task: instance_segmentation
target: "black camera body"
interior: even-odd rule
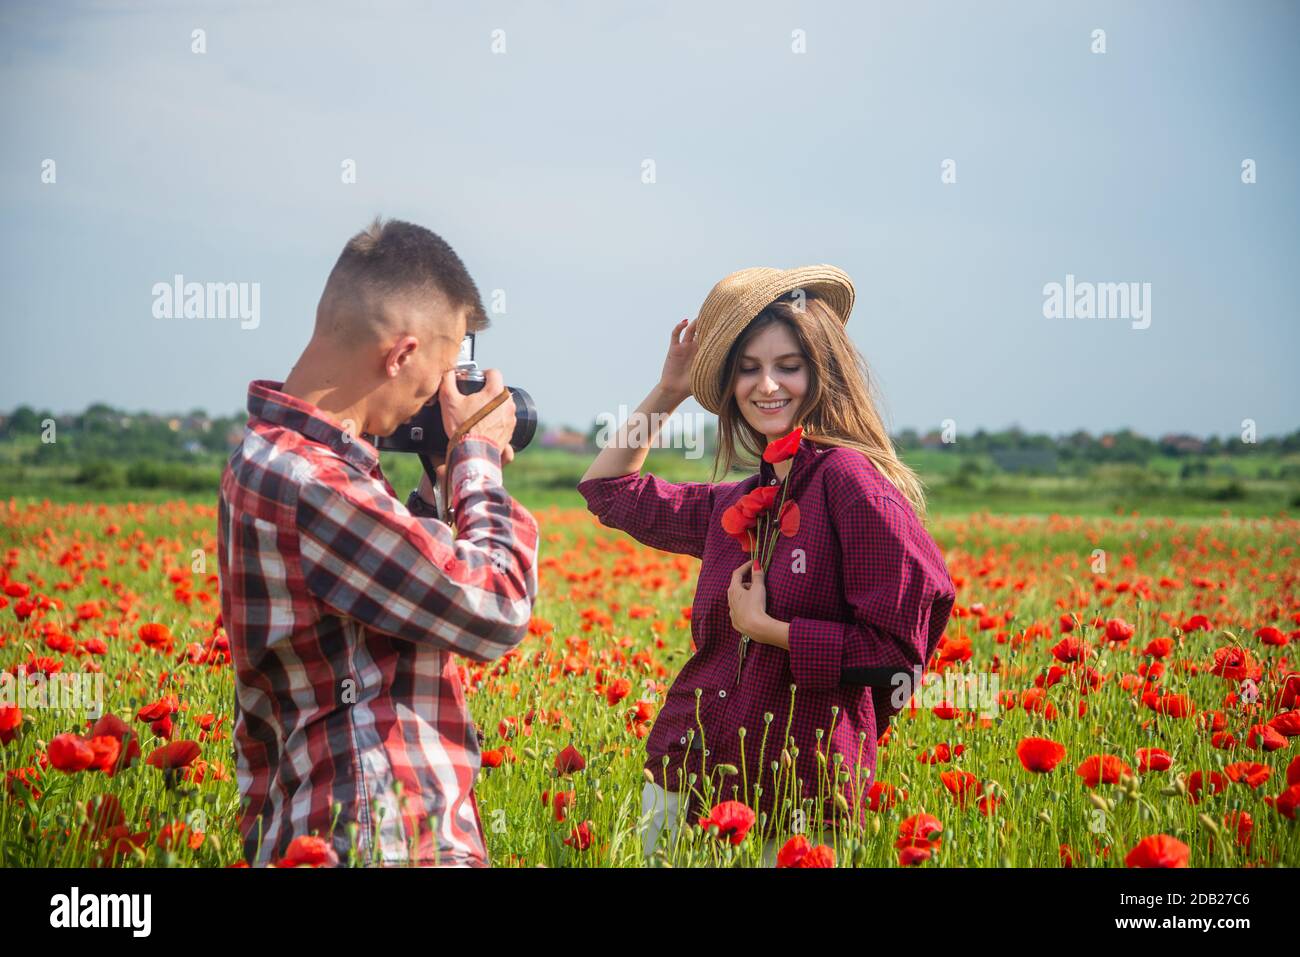
[[[414,453],[431,457],[443,457],[449,440],[443,424],[441,409],[435,397],[413,416],[401,424],[391,435],[379,437],[375,447],[381,450]],[[517,452],[525,448],[534,438],[538,423],[537,408],[530,395],[522,388],[507,387],[512,395],[516,413],[516,425],[509,444]],[[465,336],[456,369],[457,387],[461,394],[474,394],[485,387],[485,378],[474,358],[474,333]]]

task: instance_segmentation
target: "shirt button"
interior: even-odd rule
[[[679,740],[682,745],[686,744],[686,737],[682,736]]]
[[[772,478],[769,484],[774,486],[778,484],[778,480],[776,478]]]
[[[724,698],[726,697],[726,693],[725,689],[720,689],[719,692],[719,696],[720,698]]]

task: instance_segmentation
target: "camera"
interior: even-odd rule
[[[435,396],[413,416],[401,424],[391,435],[378,437],[377,448],[381,450],[416,453],[421,455],[422,460],[427,456],[444,456],[449,438],[445,430],[440,407]],[[523,388],[508,387],[515,403],[516,421],[510,444],[517,453],[526,447],[534,437],[538,422],[537,409],[531,397]],[[474,394],[485,387],[485,377],[475,361],[475,334],[469,333],[462,342],[456,369],[457,387],[461,394]]]

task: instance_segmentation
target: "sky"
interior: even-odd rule
[[[0,184],[3,335],[0,339],[0,411],[24,404],[70,413],[99,400],[131,411],[232,413],[244,408],[249,380],[284,378],[309,337],[320,288],[346,240],[378,214],[423,224],[454,245],[493,311],[478,357],[533,394],[545,423],[589,427],[597,416],[636,406],[657,380],[673,324],[696,313],[714,282],[743,267],[833,263],[853,277],[858,297],[847,327],[869,365],[888,428],[955,429],[1234,434],[1249,417],[1262,438],[1300,428],[1300,327],[1295,290],[1300,259],[1300,4],[1275,2],[1003,3],[932,2],[244,3],[6,2],[0,10]],[[256,283],[258,318],[158,318],[158,283]],[[1140,294],[1119,317],[1048,317],[1047,287],[1130,282]]]

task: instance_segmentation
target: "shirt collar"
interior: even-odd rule
[[[816,451],[809,439],[801,437],[800,442],[791,466],[791,475],[801,472],[816,455]],[[778,478],[774,466],[765,460],[760,459],[759,484],[764,485],[772,484],[773,479]]]
[[[344,430],[330,414],[316,406],[283,392],[283,382],[271,380],[253,380],[249,386],[247,408],[250,416],[297,432],[330,448],[343,458],[369,474],[379,465],[378,450],[358,432],[354,435]]]

